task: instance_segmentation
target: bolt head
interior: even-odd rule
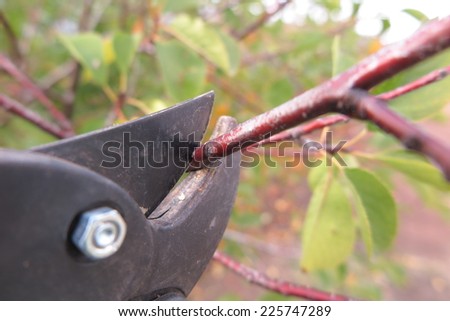
[[[103,259],[112,255],[119,249],[125,239],[126,231],[126,224],[119,212],[117,210],[107,207],[103,207],[83,212],[72,234],[72,241],[73,243],[83,255],[93,260]]]

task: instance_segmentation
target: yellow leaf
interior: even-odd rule
[[[116,58],[112,40],[113,39],[108,37],[108,38],[103,39],[103,45],[102,50],[103,48],[103,54],[104,60],[106,64],[111,64]]]
[[[381,49],[382,45],[379,39],[377,38],[371,41],[368,46],[368,53],[371,54],[375,53],[376,52]]]

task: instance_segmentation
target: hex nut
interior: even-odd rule
[[[113,255],[121,246],[125,238],[127,226],[124,220],[117,210],[107,207],[101,207],[82,213],[78,223],[77,224],[74,229],[71,238],[73,243],[82,254],[92,260],[99,260]]]

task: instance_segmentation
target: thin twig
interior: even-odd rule
[[[21,71],[12,63],[12,61],[5,56],[0,53],[0,68],[4,70],[21,84],[25,88],[27,88],[40,103],[45,106],[51,115],[58,123],[65,132],[70,136],[74,134],[71,122],[65,116],[46,95],[40,88],[36,85]]]
[[[218,77],[216,73],[216,68],[210,64],[208,71],[207,78],[208,82],[210,82],[214,84],[237,101],[242,104],[243,104],[253,111],[259,113],[264,110],[263,104],[259,102],[256,102],[249,98],[241,89],[237,88],[228,81],[223,77]]]
[[[73,115],[76,96],[76,94],[80,79],[81,75],[81,70],[82,68],[80,63],[75,61],[74,62],[74,69],[72,75],[71,82],[69,88],[67,92],[64,96],[64,114],[70,119]]]
[[[43,77],[39,80],[38,79],[38,84],[40,88],[44,91],[50,90],[55,84],[61,81],[66,78],[73,73],[75,69],[75,64],[71,61],[69,61],[65,63],[58,66]]]
[[[235,273],[243,277],[248,281],[275,292],[288,296],[292,296],[304,299],[322,301],[347,301],[351,299],[342,295],[330,293],[312,288],[274,279],[261,272],[246,266],[234,260],[230,257],[216,250],[213,257],[216,261],[222,264]]]
[[[284,0],[286,1],[281,1],[278,3],[276,8],[270,12],[265,12],[253,23],[248,26],[243,30],[234,34],[235,38],[239,40],[242,40],[249,36],[249,35],[253,33],[264,25],[269,19],[282,10],[292,1],[290,0]]]
[[[405,94],[418,89],[425,86],[441,80],[448,76],[450,72],[450,66],[448,66],[443,68],[433,71],[426,75],[412,82],[388,92],[378,95],[378,99],[379,98],[386,100],[391,100]]]
[[[295,45],[291,44],[285,44],[286,46],[282,47],[275,52],[267,51],[253,55],[247,53],[242,59],[241,65],[246,67],[265,62],[270,62],[285,55],[290,54],[296,49]],[[334,27],[323,32],[323,36],[331,38],[337,35],[342,33],[354,25],[356,21],[355,19],[349,19],[349,20],[342,22],[338,27]],[[308,35],[308,31],[303,34],[303,38]],[[304,39],[299,39],[300,43]]]
[[[124,120],[125,119],[125,115],[123,113],[123,108],[127,100],[127,96],[126,93],[120,93],[117,97],[115,101],[112,109],[108,115],[105,121],[105,126],[107,127],[112,125],[116,119]]]
[[[294,51],[294,46],[287,46],[289,47],[279,49],[278,51],[274,52],[269,52],[267,51],[253,55],[247,54],[249,55],[244,56],[241,63],[242,66],[249,67],[256,64],[261,63],[270,63],[271,61],[281,57],[286,54],[292,53],[293,49]]]
[[[68,137],[67,132],[60,129],[60,128],[49,122],[36,113],[30,110],[24,106],[20,103],[0,93],[0,106],[7,111],[12,113],[32,123],[43,130],[49,133],[58,138],[64,138]]]
[[[20,48],[18,39],[15,33],[8,20],[4,14],[0,9],[0,24],[3,28],[5,32],[11,47],[11,55],[16,62],[20,64],[21,64],[23,60],[23,56],[21,51]]]
[[[255,144],[257,146],[261,146],[265,144],[290,140],[298,140],[301,136],[309,134],[315,131],[335,124],[349,121],[349,118],[347,116],[338,114],[339,115],[333,115],[321,118],[317,118],[306,124],[299,125],[287,130],[274,135]]]
[[[258,151],[258,147],[268,144],[286,141],[296,141],[300,144],[300,140],[305,144],[305,140],[302,137],[315,131],[320,129],[324,129],[335,124],[349,121],[348,117],[344,115],[339,114],[337,115],[333,115],[321,118],[317,118],[306,124],[302,124],[269,137],[246,147],[242,151],[246,156],[246,152],[255,152],[261,155],[268,156],[279,156],[272,154],[272,149],[266,150],[266,149],[262,152]],[[298,152],[291,154],[286,154],[286,151],[283,150],[282,155],[284,157],[300,156],[304,156],[303,151],[300,155]],[[190,166],[187,170],[190,171],[197,169]]]

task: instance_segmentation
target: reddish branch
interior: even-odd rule
[[[64,136],[71,136],[74,134],[72,126],[70,121],[66,117],[55,105],[37,85],[36,85],[21,71],[4,55],[0,54],[0,68],[5,71],[20,83],[23,87],[28,89],[32,94],[41,104],[45,106],[51,115],[58,123],[61,127],[64,132],[65,132]]]
[[[110,126],[118,119],[122,120],[126,119],[125,115],[123,113],[123,109],[125,105],[127,98],[127,97],[126,93],[119,93],[115,102],[114,103],[113,107],[106,119],[105,124],[106,126]]]
[[[422,153],[428,156],[438,164],[448,180],[450,180],[450,147],[442,142],[429,135],[421,130],[416,126],[394,112],[390,109],[385,100],[369,95],[366,91],[354,89],[345,93],[339,100],[343,104],[336,106],[343,112],[354,118],[365,120],[366,119],[370,120],[381,128],[381,129],[397,138],[405,147]]]
[[[332,125],[343,122],[347,122],[349,119],[347,116],[338,114],[312,120],[311,122],[297,126],[274,135],[259,142],[251,146],[261,146],[268,143],[278,142],[290,140],[295,140],[300,138],[300,137]]]
[[[240,32],[236,33],[235,36],[236,39],[240,40],[244,39],[261,27],[272,17],[279,12],[285,8],[291,1],[292,0],[287,0],[283,1],[280,1],[275,9],[269,12],[265,12],[253,23]]]
[[[220,157],[229,154],[284,130],[327,113],[336,112],[355,118],[368,120],[374,122],[384,130],[398,138],[405,146],[422,152],[435,161],[442,169],[446,177],[450,180],[450,148],[418,130],[411,124],[389,110],[383,101],[372,97],[360,90],[367,90],[399,72],[441,51],[450,46],[450,16],[444,19],[433,21],[422,28],[407,40],[383,49],[362,61],[354,67],[319,86],[300,95],[276,108],[242,123],[229,132],[212,140],[195,150],[194,155],[193,167],[198,168],[203,162],[211,157]]]
[[[28,109],[24,106],[18,102],[0,93],[0,107],[2,107],[6,110],[34,124],[45,131],[53,135],[58,138],[64,138],[68,137],[67,132],[62,130],[39,115]]]
[[[274,279],[261,272],[246,266],[234,260],[230,257],[218,251],[215,251],[213,258],[237,274],[243,277],[252,283],[256,284],[265,288],[282,294],[288,296],[293,296],[309,300],[328,301],[346,301],[351,299],[342,295],[329,293],[312,288]]]
[[[391,100],[405,94],[418,89],[427,85],[443,79],[449,75],[450,71],[450,66],[436,70],[410,83],[403,86],[397,88],[391,91],[378,95],[379,98],[386,100]]]
[[[245,153],[250,150],[254,151],[262,155],[271,156],[276,156],[279,154],[274,154],[272,149],[261,151],[263,152],[257,150],[257,147],[272,143],[287,141],[295,141],[299,140],[303,136],[332,125],[343,122],[347,122],[349,119],[348,117],[343,115],[338,114],[320,118],[315,119],[306,124],[302,124],[292,128],[279,133],[248,146],[241,151],[245,154]],[[295,156],[290,154],[283,150],[282,155],[289,157]],[[199,168],[193,168],[189,167],[188,172]]]

